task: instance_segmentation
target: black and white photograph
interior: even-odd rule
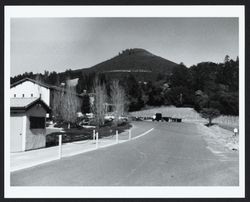
[[[34,6],[28,7],[10,6],[5,8],[5,151],[5,197],[91,197],[228,197],[237,197],[244,196],[244,159],[245,151],[244,106],[244,6],[76,6],[66,7]]]

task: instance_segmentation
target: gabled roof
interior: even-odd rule
[[[28,106],[32,103],[38,99],[40,98],[33,97],[31,98],[11,98],[10,101],[10,107],[24,107]]]
[[[10,98],[10,107],[11,111],[20,111],[24,112],[26,111],[36,104],[41,104],[45,108],[47,112],[50,112],[51,109],[50,108],[46,103],[39,98]]]
[[[63,88],[56,86],[45,84],[29,78],[27,77],[25,78],[24,78],[16,82],[11,85],[11,88],[16,86],[26,81],[29,81],[37,84],[44,87],[49,89],[52,90],[62,91],[66,92],[67,91]],[[72,93],[75,95],[81,97],[82,95],[76,93]]]
[[[46,88],[50,89],[52,87],[48,85],[37,81],[27,77],[25,78],[24,78],[16,82],[11,85],[11,88],[16,86],[26,81],[29,81],[37,84]]]

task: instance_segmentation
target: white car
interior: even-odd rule
[[[128,121],[128,117],[123,116],[119,116],[119,120]]]
[[[110,121],[114,120],[115,117],[112,115],[105,115],[104,119]]]
[[[87,118],[91,119],[94,118],[94,114],[92,113],[86,113]]]

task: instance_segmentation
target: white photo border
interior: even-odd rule
[[[4,43],[5,47],[4,52],[4,82],[5,86],[4,103],[5,108],[4,129],[5,150],[4,159],[4,165],[5,197],[8,198],[240,198],[245,197],[245,6],[236,6],[5,6],[5,32]],[[92,187],[49,187],[45,186],[33,187],[18,187],[10,186],[10,120],[10,101],[9,99],[10,85],[10,18],[27,18],[42,17],[61,17],[65,18],[70,17],[235,17],[239,19],[239,59],[240,75],[239,108],[240,112],[239,121],[240,122],[239,129],[240,132],[239,137],[239,186],[226,187],[218,186],[214,187],[192,186],[179,187],[175,186],[159,186],[127,187],[123,186],[119,187],[108,186],[102,187],[98,186]]]

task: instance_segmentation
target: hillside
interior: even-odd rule
[[[153,54],[143,49],[135,48],[133,49],[128,49],[124,51],[116,56],[112,58],[89,68],[74,70],[74,74],[78,74],[79,72],[88,73],[94,72],[97,73],[104,73],[112,77],[121,76],[125,74],[131,73],[138,77],[142,77],[145,79],[151,79],[160,73],[163,74],[170,74],[175,66],[177,66],[177,64],[173,62]]]
[[[159,74],[162,76],[171,74],[174,67],[178,66],[178,64],[163,58],[155,55],[144,49],[136,48],[132,49],[127,49],[110,59],[102,62],[91,67],[74,70],[69,69],[65,71],[58,73],[54,71],[50,73],[46,70],[44,74],[39,74],[40,78],[42,76],[46,83],[55,85],[55,84],[58,79],[58,75],[60,78],[60,82],[65,82],[65,79],[68,78],[74,79],[79,78],[84,74],[86,75],[94,73],[94,74],[103,73],[108,77],[117,78],[125,78],[131,74],[138,80],[155,80]],[[34,79],[38,76],[32,72],[25,72],[24,74],[15,76],[16,77],[11,78],[11,83],[16,82],[26,77]]]

